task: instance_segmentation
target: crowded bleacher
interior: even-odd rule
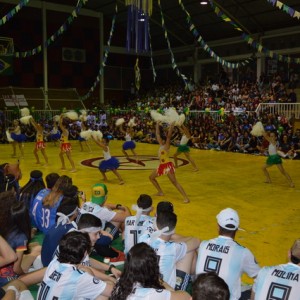
[[[190,146],[205,150],[217,150],[262,155],[266,154],[267,142],[262,138],[251,136],[250,132],[253,125],[260,119],[264,125],[266,131],[277,131],[279,135],[279,141],[280,155],[284,158],[299,159],[300,147],[300,131],[295,129],[295,113],[290,111],[285,113],[272,112],[270,108],[272,104],[285,103],[297,103],[297,95],[295,91],[298,84],[297,76],[292,76],[288,82],[284,82],[279,75],[274,75],[273,80],[267,81],[263,76],[256,82],[230,83],[228,79],[209,82],[202,85],[190,84],[187,89],[182,85],[176,84],[158,87],[150,91],[145,91],[133,96],[126,106],[111,106],[107,104],[101,107],[98,105],[88,110],[86,125],[93,130],[101,130],[104,134],[116,139],[124,139],[124,135],[113,125],[115,120],[122,117],[128,121],[131,117],[136,117],[135,140],[144,143],[156,143],[153,123],[149,111],[156,110],[162,112],[169,107],[173,107],[186,115],[187,123],[192,136]],[[52,119],[42,119],[37,115],[38,120],[43,124],[45,140],[51,141],[55,123]],[[77,140],[81,131],[81,121],[70,123],[70,140]],[[27,136],[27,141],[32,142],[35,138],[34,127],[22,124],[22,132]],[[2,113],[1,124],[2,129],[1,143],[7,142],[4,132],[12,120],[5,119]],[[174,132],[172,140],[173,145],[178,144],[178,136]],[[271,104],[258,111],[256,110],[261,103]]]

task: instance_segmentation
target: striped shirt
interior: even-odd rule
[[[106,287],[106,283],[100,280],[85,272],[78,269],[74,265],[65,263],[61,263],[54,259],[49,265],[47,269],[42,282],[40,286],[38,291],[37,300],[54,300],[52,299],[67,300],[73,299],[80,300],[91,300],[97,298],[104,291]]]
[[[137,285],[133,290],[133,291],[127,298],[127,300],[170,300],[171,298],[171,292],[167,290],[163,289],[145,288],[144,288],[139,285]]]
[[[260,270],[253,286],[253,291],[255,294],[255,299],[260,299],[293,300],[300,300],[300,266],[292,263],[288,263],[280,265],[277,266],[265,267]]]
[[[124,235],[124,247],[125,245],[124,253],[127,254],[132,247],[136,244],[137,244],[139,237],[145,233],[151,233],[154,231],[153,226],[153,217],[146,215],[141,215],[138,224],[136,224],[136,216],[131,216],[126,218],[124,224],[125,224]]]
[[[145,234],[140,237],[139,242],[144,242],[151,246],[155,251],[159,259],[159,264],[160,272],[163,276],[163,280],[169,284],[173,288],[175,288],[176,282],[176,264],[179,260],[183,259],[187,251],[187,247],[185,243],[178,243],[170,241],[165,241],[159,238],[151,242],[150,236],[149,234]]]

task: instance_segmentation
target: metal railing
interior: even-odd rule
[[[259,115],[263,113],[270,113],[274,114],[283,115],[287,118],[289,119],[293,114],[296,119],[300,119],[300,103],[260,103],[256,109],[256,113]]]
[[[30,112],[33,117],[37,122],[42,121],[46,121],[53,120],[53,118],[55,115],[59,115],[61,114],[61,110],[35,110]],[[21,116],[19,110],[6,110],[4,111],[3,111],[5,118],[6,123],[10,123],[15,119],[19,119]]]
[[[270,113],[274,114],[283,115],[287,118],[290,118],[293,113],[296,119],[300,119],[300,103],[260,103],[255,111],[258,116],[264,113]],[[62,112],[62,110],[35,110],[30,112],[37,122],[41,120],[46,121],[53,120],[54,115],[60,115]],[[222,117],[219,111],[193,110],[191,110],[187,119],[194,118],[198,119],[200,115],[210,117],[216,121],[221,121]],[[18,108],[13,110],[5,110],[3,111],[5,118],[7,122],[11,122],[13,119],[17,119],[21,117]],[[112,117],[124,114],[128,112],[128,110],[117,109],[117,112],[113,113],[109,110],[106,111],[108,121]],[[133,114],[143,117],[149,114],[144,111],[131,110]],[[244,112],[240,111],[233,112],[235,115],[243,113],[251,113],[248,111]],[[225,116],[230,111],[224,111]]]
[[[69,109],[75,109],[79,108],[81,109],[85,109],[85,106],[78,93],[75,88],[65,89],[50,89],[46,92],[43,88],[30,88],[16,87],[11,86],[7,87],[0,87],[0,107],[5,107],[5,103],[4,96],[13,97],[16,95],[23,95],[26,100],[29,107],[34,107],[38,110],[44,109],[46,99],[47,97],[47,103],[49,111],[53,109],[55,110],[61,108],[65,106]],[[19,108],[17,103],[17,107]]]

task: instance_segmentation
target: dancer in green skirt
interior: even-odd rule
[[[188,145],[187,145],[189,140],[191,137],[191,135],[188,129],[188,128],[183,125],[182,124],[179,128],[180,132],[182,133],[182,137],[181,138],[180,143],[175,154],[173,155],[174,159],[175,168],[178,168],[178,161],[177,157],[183,153],[186,156],[187,160],[192,164],[194,172],[198,171],[198,168],[194,161],[191,157],[190,154],[190,150]]]

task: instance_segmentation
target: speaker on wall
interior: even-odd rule
[[[86,61],[86,54],[84,49],[68,48],[62,48],[62,60],[65,61],[81,63],[85,63]]]

